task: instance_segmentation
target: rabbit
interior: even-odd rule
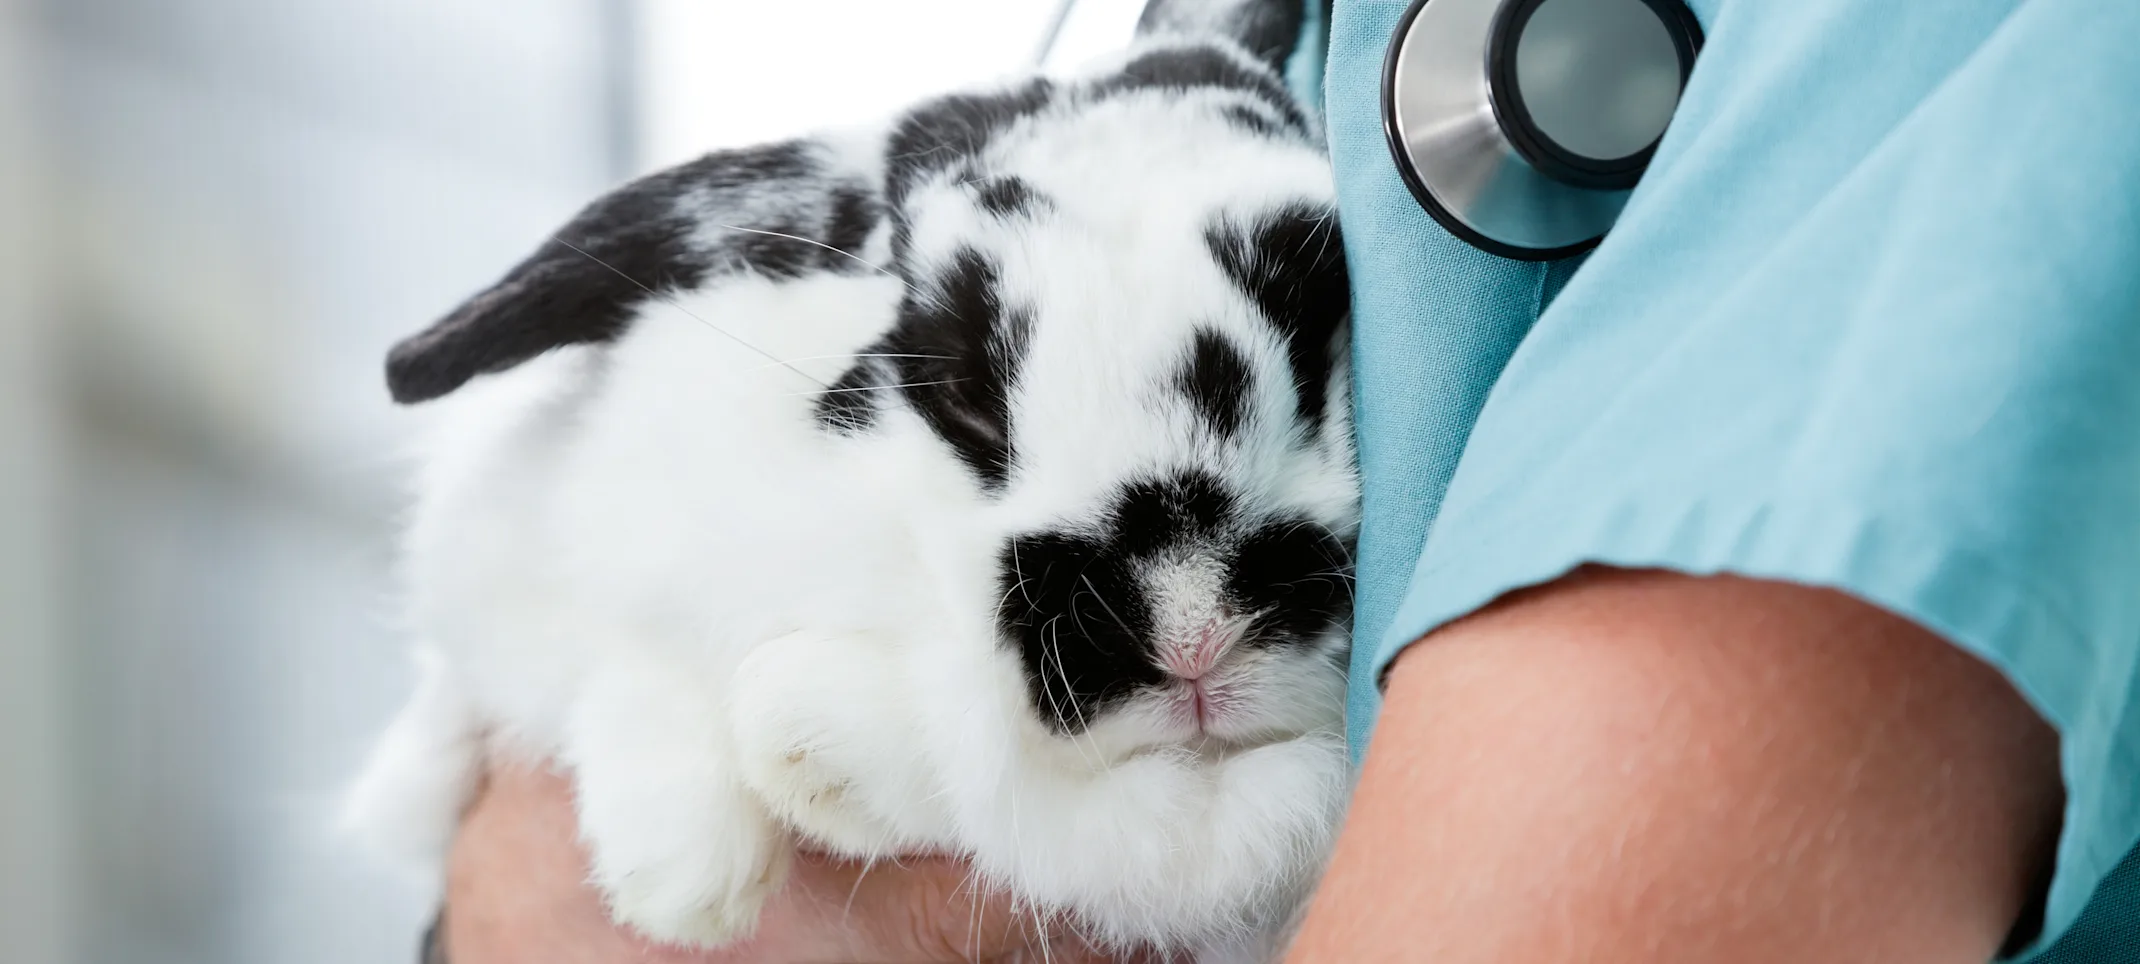
[[[658,941],[710,947],[746,937],[796,844],[864,860],[931,851],[970,859],[975,879],[1109,947],[1156,948],[1211,960],[1267,957],[1317,877],[1347,795],[1342,711],[1358,501],[1347,365],[1349,290],[1328,161],[1314,120],[1280,79],[1301,15],[1299,0],[1155,0],[1129,49],[1073,76],[1030,76],[925,102],[882,125],[713,154],[628,184],[593,203],[495,285],[391,350],[386,371],[394,400],[437,408],[402,552],[420,681],[349,795],[347,820],[383,847],[436,860],[491,753],[553,760],[571,776],[592,878],[616,920]]]

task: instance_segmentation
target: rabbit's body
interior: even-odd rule
[[[406,563],[425,681],[384,742],[354,801],[361,822],[397,841],[435,849],[446,839],[487,745],[558,760],[572,772],[594,873],[618,918],[657,938],[717,944],[748,932],[763,898],[781,884],[790,834],[858,858],[934,850],[970,856],[980,879],[1111,942],[1240,951],[1266,939],[1312,882],[1343,800],[1341,704],[1349,545],[1357,517],[1342,339],[1346,293],[1327,165],[1300,111],[1238,33],[1226,37],[1151,37],[1112,68],[1072,81],[1033,80],[924,105],[880,131],[712,155],[604,198],[502,283],[397,351],[391,375],[403,401],[453,393],[422,477]],[[1242,4],[1236,27],[1291,4]]]

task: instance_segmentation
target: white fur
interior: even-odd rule
[[[365,773],[351,819],[375,834],[434,851],[444,843],[488,741],[557,760],[576,777],[582,833],[616,917],[657,939],[709,945],[744,936],[784,871],[791,830],[816,846],[863,858],[939,849],[970,856],[979,878],[1106,940],[1259,955],[1315,878],[1344,796],[1340,678],[1330,666],[1246,655],[1228,665],[1238,729],[1199,741],[1157,703],[1130,703],[1073,740],[1050,733],[1030,708],[1018,659],[997,641],[995,554],[1008,535],[1089,512],[1126,477],[1195,466],[1221,474],[1249,503],[1307,507],[1348,536],[1357,512],[1341,365],[1323,438],[1302,440],[1269,429],[1231,447],[1207,437],[1167,380],[1192,325],[1215,326],[1251,350],[1259,425],[1288,425],[1294,399],[1283,343],[1204,253],[1201,227],[1215,211],[1256,212],[1291,200],[1330,201],[1329,168],[1314,148],[1253,139],[1181,95],[1137,94],[1023,125],[995,147],[994,166],[1018,172],[1055,204],[1039,228],[985,218],[948,175],[918,189],[912,249],[920,263],[977,242],[1002,261],[1005,286],[1038,307],[1036,328],[1013,402],[1018,460],[1002,496],[988,497],[913,412],[892,409],[873,432],[839,437],[812,422],[814,395],[890,324],[902,285],[884,274],[817,275],[777,284],[745,274],[645,310],[616,345],[567,349],[471,384],[444,401],[406,545],[410,613],[423,640],[424,681]],[[1187,563],[1168,573],[1187,627],[1213,575]],[[809,378],[743,349],[693,316],[793,364]]]

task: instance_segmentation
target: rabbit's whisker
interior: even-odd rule
[[[1043,627],[1042,635],[1044,646],[1044,668],[1051,654],[1056,674],[1064,686],[1066,700],[1079,725],[1078,735],[1072,736],[1071,741],[1085,760],[1097,772],[1106,770],[1105,756],[1099,751],[1096,738],[1092,735],[1090,725],[1079,706],[1074,686],[1067,676],[1066,664],[1062,655],[1059,630],[1055,627],[1062,617],[1058,615]],[[1044,690],[1046,687],[1044,670],[1042,674]],[[1056,715],[1061,715],[1059,707]]]
[[[566,240],[561,235],[552,235],[553,240],[635,285],[651,296],[697,321],[701,324],[757,354],[815,384],[826,387],[824,383],[744,339],[712,323],[692,312],[675,299],[649,286],[614,266]]]
[[[751,228],[709,221],[713,226],[727,230],[756,235],[786,239],[810,245],[847,258],[872,270],[906,283],[902,278],[892,271],[835,246],[810,238],[768,230]]]
[[[874,385],[846,388],[827,387],[817,391],[783,393],[783,397],[877,391],[884,390],[893,390],[954,384],[970,380],[966,378],[956,378],[936,381],[916,382],[887,385]]]
[[[742,233],[781,238],[808,244],[840,255],[897,281],[914,297],[940,311],[949,310],[931,295],[899,275],[895,272],[834,246],[809,238],[762,229],[749,228],[713,222],[712,226]]]
[[[940,360],[956,360],[956,356],[927,354],[897,353],[836,353],[821,355],[792,357],[784,360],[786,362],[799,362],[834,359],[897,358]],[[759,367],[764,368],[777,367],[774,362]]]

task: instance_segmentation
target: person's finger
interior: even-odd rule
[[[542,767],[498,766],[489,773],[462,820],[448,860],[442,943],[449,964],[691,964],[697,954],[652,946],[612,924],[598,896],[586,884],[586,859],[579,845],[569,780]]]
[[[949,964],[967,962],[1002,964],[1027,960],[1069,964],[1101,964],[1114,960],[1015,904],[1007,895],[977,886],[963,863],[941,858],[920,858],[867,865],[802,853],[792,863],[788,885],[770,902],[752,940],[709,957],[720,964]]]
[[[541,767],[500,766],[493,771],[464,820],[450,863],[450,910],[445,919],[445,942],[452,964],[613,964],[930,964],[1048,962],[1052,964],[1103,964],[1117,960],[1040,921],[1002,894],[973,886],[963,863],[941,858],[921,858],[865,865],[808,854],[796,855],[785,887],[770,900],[751,939],[710,952],[655,945],[610,922],[598,894],[585,884],[586,855],[578,840],[569,779]]]

